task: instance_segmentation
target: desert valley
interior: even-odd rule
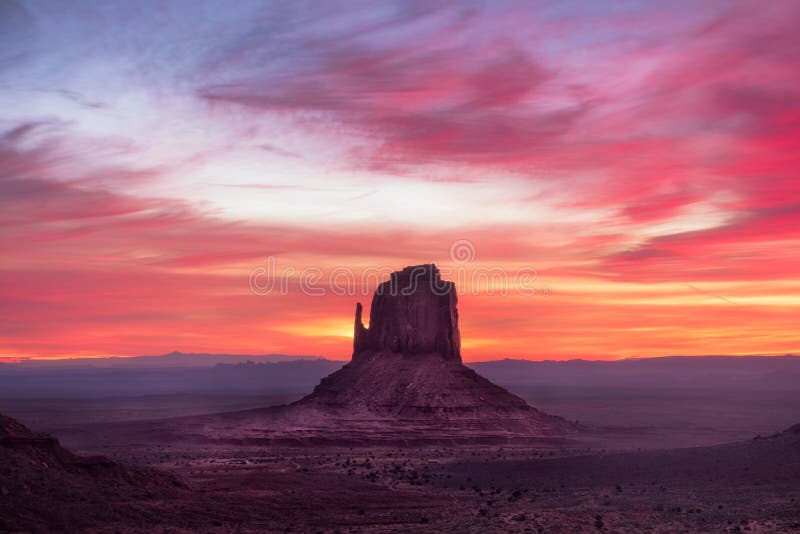
[[[724,357],[537,364],[511,361],[479,365],[530,399],[540,410],[461,363],[457,300],[452,283],[442,281],[433,264],[397,272],[374,294],[369,330],[362,325],[360,303],[355,316],[353,359],[303,396],[302,381],[326,372],[330,361],[306,360],[233,364],[240,377],[261,373],[279,381],[238,389],[227,365],[172,367],[178,373],[165,390],[112,395],[104,387],[123,376],[133,385],[137,376],[191,355],[174,354],[144,362],[25,366],[0,371],[0,381],[17,384],[17,396],[2,398],[2,410],[61,439],[37,433],[8,417],[2,418],[0,530],[247,532],[789,532],[800,530],[800,425],[791,423],[800,409],[800,395],[794,387],[763,387],[778,372],[792,385],[800,374],[800,357],[759,357],[730,366]],[[35,388],[56,377],[64,389],[59,397],[44,401]],[[627,381],[646,386],[630,390],[619,384]]]

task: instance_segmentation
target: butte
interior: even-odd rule
[[[206,439],[244,443],[357,445],[476,444],[520,443],[530,444],[536,442],[563,443],[563,438],[577,429],[562,418],[546,414],[528,405],[524,400],[481,376],[462,363],[456,289],[453,283],[442,279],[434,264],[407,267],[392,274],[388,280],[377,287],[371,303],[369,329],[362,324],[362,304],[356,304],[352,360],[339,370],[324,378],[311,394],[289,405],[192,419],[193,427],[180,429]]]

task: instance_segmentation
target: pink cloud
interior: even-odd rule
[[[497,343],[475,354],[519,355],[531,346],[540,354],[609,353],[651,351],[702,352],[703,343],[724,343],[726,329],[752,327],[752,340],[789,339],[789,312],[778,305],[744,306],[733,296],[674,309],[668,301],[704,297],[703,283],[795,281],[800,263],[793,252],[800,243],[800,105],[800,70],[788,67],[800,61],[796,2],[719,2],[683,10],[654,4],[607,10],[522,5],[470,11],[416,6],[368,15],[347,26],[330,13],[290,13],[280,36],[251,25],[208,34],[220,39],[206,49],[168,48],[155,69],[133,62],[150,84],[130,91],[155,97],[135,110],[156,115],[165,127],[207,115],[233,133],[223,148],[203,145],[204,137],[191,137],[193,156],[162,163],[146,156],[153,140],[92,138],[82,130],[109,120],[107,116],[81,122],[30,120],[13,123],[0,140],[0,245],[4,251],[0,307],[3,349],[28,353],[157,352],[161,349],[247,351],[266,343],[275,351],[347,353],[348,339],[295,330],[304,321],[349,321],[353,298],[308,299],[296,291],[283,300],[258,299],[246,291],[247,271],[271,255],[331,265],[402,264],[445,259],[450,242],[466,238],[475,244],[480,262],[502,265],[529,264],[555,280],[578,279],[580,284],[641,283],[643,295],[659,302],[649,307],[629,297],[583,296],[566,285],[560,298],[507,303],[477,297],[464,299],[465,334]],[[312,165],[317,154],[266,136],[258,126],[274,122],[296,137],[318,135],[345,158],[330,165],[357,171],[367,196],[398,180],[423,180],[453,188],[452,202],[479,218],[485,205],[460,192],[492,184],[499,191],[520,191],[518,202],[508,193],[509,214],[530,210],[554,214],[552,224],[534,223],[523,215],[500,222],[426,229],[412,202],[404,202],[413,229],[384,225],[381,209],[366,210],[355,224],[330,224],[327,204],[304,224],[268,223],[220,215],[212,206],[161,196],[159,187],[180,179],[190,183],[206,164],[233,162],[239,141],[285,163]],[[64,88],[60,93],[87,114],[118,112],[112,99]],[[324,190],[302,182],[258,183],[259,166],[243,182],[225,185],[254,192]],[[662,283],[687,286],[665,298]],[[181,33],[160,44],[193,42]]]

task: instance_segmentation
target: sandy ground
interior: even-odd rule
[[[322,449],[318,448],[280,449],[199,446],[190,444],[139,444],[115,455],[133,465],[155,466],[180,478],[190,489],[157,505],[162,511],[152,523],[98,525],[100,531],[134,531],[145,526],[162,532],[177,529],[212,532],[740,532],[796,532],[800,530],[800,432],[789,439],[783,436],[721,447],[617,453],[515,448]]]
[[[731,431],[744,434],[749,411],[724,418],[731,406],[719,401],[716,424],[701,424],[712,420],[707,409],[683,426],[666,412],[662,425],[643,425],[596,434],[567,448],[534,446],[448,447],[308,447],[238,446],[190,439],[163,442],[144,433],[118,432],[122,428],[148,428],[139,416],[155,412],[161,417],[248,408],[265,399],[197,398],[177,396],[168,399],[106,399],[104,403],[62,404],[58,411],[45,401],[10,406],[28,424],[35,419],[79,454],[101,454],[136,468],[154,468],[184,484],[149,493],[114,491],[84,494],[81,502],[59,497],[60,512],[37,526],[43,531],[138,532],[702,532],[800,532],[800,433],[794,432],[724,445],[668,449],[675,443],[702,445],[727,442]],[[607,399],[619,413],[615,420],[633,420],[649,409],[653,415],[665,408],[651,400],[630,403],[628,413]],[[30,495],[0,495],[0,499],[28,499]],[[674,435],[659,448],[659,436]],[[596,404],[586,408],[600,413],[603,407]]]

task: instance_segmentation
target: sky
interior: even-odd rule
[[[800,3],[792,1],[325,2],[75,1],[0,0],[0,359],[156,354],[177,350],[186,352],[307,354],[345,360],[351,353],[355,301],[369,305],[373,274],[433,261],[457,283],[464,360],[508,358],[557,359],[713,354],[778,354],[800,351],[800,36]]]

